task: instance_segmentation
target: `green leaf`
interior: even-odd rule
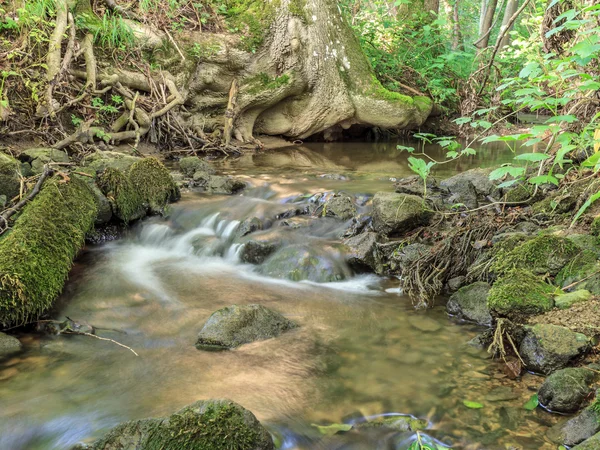
[[[558,186],[559,182],[557,178],[551,175],[543,175],[539,176],[533,177],[529,179],[529,183],[536,185],[538,185],[550,183],[555,185]]]
[[[600,198],[600,191],[590,197],[582,206],[578,211],[573,220],[571,224],[572,227],[576,222],[585,212],[591,205],[592,204]]]
[[[539,405],[538,395],[537,393],[532,395],[528,401],[524,404],[524,408],[527,410],[531,411],[537,408],[538,404]]]
[[[511,180],[509,180],[502,183],[497,186],[500,189],[509,187],[519,182],[521,180],[515,179]]]
[[[311,424],[312,426],[317,428],[322,435],[329,436],[335,435],[339,432],[346,432],[352,430],[352,425],[348,424],[333,424],[326,426],[322,426],[315,424]]]
[[[460,117],[462,118],[455,119],[454,122],[459,125],[462,125],[471,122],[472,119],[469,117]]]
[[[396,147],[397,149],[402,151],[406,151],[410,153],[414,152],[414,147],[403,146],[401,145],[397,145]]]
[[[562,122],[573,123],[578,121],[577,117],[573,115],[559,115],[550,118],[545,122],[548,123],[558,123]]]
[[[472,401],[467,400],[463,400],[463,404],[468,408],[473,409],[480,409],[484,407],[484,405],[480,403]]]
[[[516,178],[519,177],[525,173],[525,168],[521,167],[515,167],[511,165],[505,165],[497,169],[496,169],[490,173],[489,178],[492,181],[500,179],[507,175],[509,175]]]
[[[544,153],[525,153],[518,155],[513,159],[517,160],[521,160],[531,162],[537,162],[545,160],[549,158],[550,158],[550,156]]]
[[[446,153],[446,157],[450,159],[454,159],[458,157],[459,155],[459,153],[455,151],[451,151]]]
[[[592,155],[580,164],[583,168],[584,167],[592,168],[597,166],[600,160],[600,152],[597,152]]]

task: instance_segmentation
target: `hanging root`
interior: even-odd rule
[[[403,269],[403,275],[401,281],[401,287],[411,298],[415,307],[420,308],[429,307],[433,305],[434,300],[441,292],[445,283],[450,279],[457,276],[466,274],[467,270],[484,250],[484,246],[478,244],[482,242],[488,242],[497,231],[498,227],[494,225],[479,226],[478,224],[472,224],[475,226],[452,232],[421,258],[413,262]]]

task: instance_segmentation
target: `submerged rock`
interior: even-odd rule
[[[180,169],[184,176],[189,177],[193,177],[196,172],[203,172],[209,175],[214,175],[216,172],[213,166],[207,162],[195,156],[188,157],[182,158],[179,162]]]
[[[233,305],[219,310],[213,313],[203,327],[198,336],[196,347],[200,350],[221,350],[232,349],[247,343],[276,337],[285,331],[297,327],[295,323],[276,312],[259,305]]]
[[[526,333],[524,338],[520,345],[519,352],[525,364],[527,369],[538,373],[549,374],[565,367],[570,363],[576,360],[590,350],[591,344],[587,336],[580,333],[575,333],[567,328],[554,325],[544,324],[538,324],[531,327],[525,327]]]
[[[556,425],[548,430],[547,435],[549,439],[557,444],[565,445],[570,447],[580,443],[600,432],[600,413],[589,407],[582,411],[579,415],[564,422]],[[598,447],[590,447],[596,450]]]
[[[375,271],[377,256],[376,251],[377,233],[373,232],[366,232],[345,240],[344,243],[348,249],[346,255],[346,259],[350,265],[358,269],[362,269],[369,268]]]
[[[326,217],[332,217],[343,220],[350,220],[356,213],[356,208],[352,197],[346,194],[338,193],[331,197],[324,203],[322,215]]]
[[[90,446],[79,446],[74,449],[105,450],[147,450],[151,449],[170,450],[273,450],[274,446],[271,436],[250,411],[229,400],[207,400],[194,403],[165,418],[152,418],[126,422],[114,428],[105,436]]]
[[[330,282],[343,280],[350,276],[351,272],[338,253],[321,248],[302,245],[289,245],[279,249],[267,259],[259,269],[262,274],[277,278],[283,278],[295,281],[308,280],[316,282]]]
[[[483,325],[491,325],[492,319],[488,306],[487,301],[490,288],[489,284],[485,282],[477,282],[461,288],[451,296],[447,304],[447,310],[449,314]]]
[[[272,254],[276,251],[280,244],[276,242],[251,240],[244,244],[240,252],[240,258],[242,262],[253,264],[261,264]]]
[[[592,391],[591,384],[594,380],[594,372],[585,368],[566,368],[555,372],[548,376],[538,391],[538,397],[541,405],[551,411],[562,413],[570,413],[578,410]]]
[[[11,354],[17,352],[21,350],[22,346],[21,342],[17,338],[8,335],[4,333],[0,332],[0,357]]]
[[[428,425],[427,421],[411,416],[390,415],[392,416],[386,416],[378,417],[374,419],[356,424],[353,428],[360,430],[362,429],[381,428],[392,430],[398,432],[414,432],[426,429]]]
[[[262,220],[256,217],[252,217],[245,220],[241,222],[236,232],[239,237],[243,237],[254,232],[259,231],[264,229],[264,224]]]
[[[246,188],[246,183],[242,181],[232,177],[226,176],[220,176],[212,175],[208,180],[206,184],[206,190],[213,194],[218,194],[231,195],[236,193]]]
[[[373,228],[379,233],[386,235],[397,235],[411,230],[421,225],[426,225],[432,215],[432,213],[426,209],[423,198],[411,195],[385,192],[378,192],[373,199]]]

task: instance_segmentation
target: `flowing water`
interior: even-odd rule
[[[99,335],[135,349],[139,356],[116,344],[86,336],[22,335],[25,351],[0,362],[0,450],[66,449],[79,441],[91,441],[122,420],[167,415],[199,399],[229,398],[250,409],[287,449],[405,449],[418,437],[382,429],[355,431],[330,437],[322,436],[313,424],[352,423],[377,415],[406,414],[429,420],[429,428],[419,438],[459,449],[555,449],[544,440],[544,430],[555,420],[544,412],[524,410],[523,406],[541,380],[528,374],[520,382],[509,380],[486,354],[465,345],[480,329],[448,319],[441,298],[438,306],[423,313],[413,310],[410,300],[397,291],[397,280],[353,273],[345,264],[337,242],[347,224],[331,219],[304,217],[275,219],[291,208],[302,208],[328,192],[341,190],[355,194],[360,205],[377,190],[391,190],[391,179],[409,174],[404,155],[398,154],[392,144],[316,144],[253,155],[219,163],[223,171],[246,177],[253,187],[240,196],[229,197],[187,193],[172,209],[169,219],[153,218],[140,223],[121,241],[87,249],[77,261],[54,317],[62,321],[65,317],[97,327]],[[254,303],[277,310],[301,326],[278,337],[220,353],[198,351],[194,346],[196,336],[211,313],[228,305]],[[296,282],[270,277],[273,268],[240,263],[239,252],[248,238],[280,239],[286,246],[309,252],[346,279],[330,283]],[[511,152],[490,148],[472,158],[445,166],[436,175],[443,177],[467,169],[511,160]],[[272,228],[241,239],[236,231],[241,221],[253,217],[272,221]],[[464,407],[464,399],[485,405],[477,410]]]

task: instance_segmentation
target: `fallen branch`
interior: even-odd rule
[[[132,349],[132,348],[112,339],[101,337],[90,333],[82,332],[68,332],[64,334],[71,334],[82,335],[92,337],[100,340],[107,341],[111,342],[117,345],[129,350],[130,351],[135,355],[139,357],[139,354]]]

